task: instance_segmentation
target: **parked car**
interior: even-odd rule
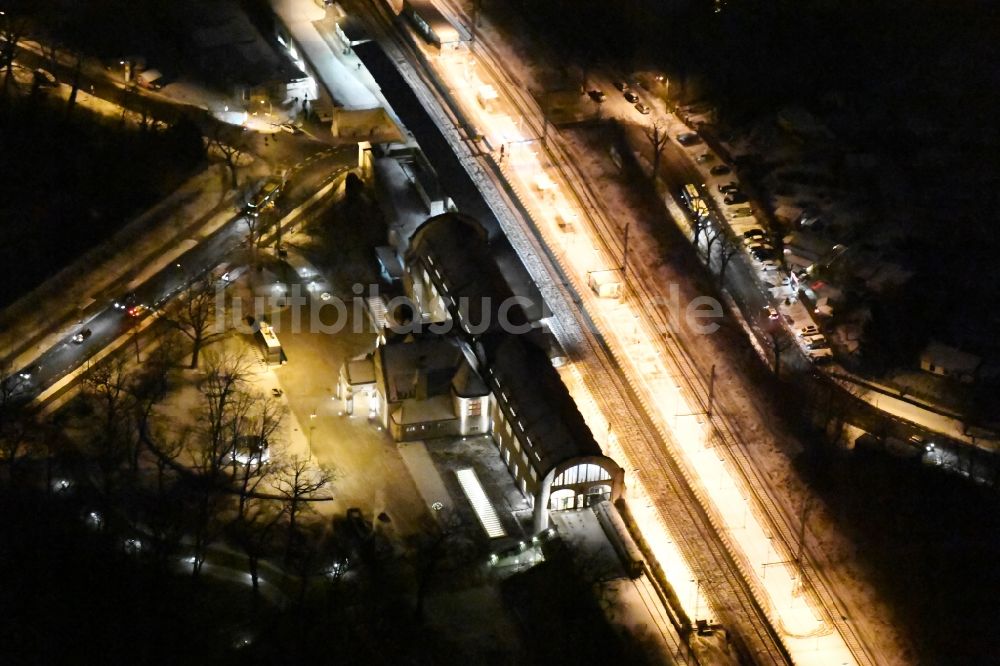
[[[740,191],[735,191],[726,194],[724,198],[724,203],[727,205],[732,205],[744,203],[748,202],[748,197]]]
[[[805,337],[813,335],[819,334],[820,332],[817,326],[813,325],[807,325],[809,326],[802,327],[797,334],[801,337]]]
[[[708,152],[701,154],[697,156],[695,161],[700,164],[710,162],[715,160],[715,154]]]
[[[754,238],[758,238],[762,239],[767,237],[764,231],[758,228],[754,228],[749,230],[748,230],[743,233],[743,238],[748,239]]]
[[[614,81],[614,87],[620,91],[624,92],[630,89],[628,83],[622,80]]]
[[[701,142],[700,136],[694,132],[685,132],[677,135],[676,139],[681,145],[686,146],[696,145]]]
[[[734,181],[729,181],[731,182],[720,184],[717,186],[719,193],[726,193],[739,191],[739,184]]]
[[[625,90],[623,96],[628,102],[632,103],[636,103],[640,100],[637,94],[630,90]]]
[[[304,133],[302,129],[296,126],[291,123],[283,123],[279,125],[279,129],[290,134],[296,135]]]
[[[816,350],[820,349],[829,348],[829,344],[824,336],[820,335],[821,336],[817,336],[806,343],[806,347],[810,350]]]
[[[650,108],[641,102],[634,105],[636,110],[640,113],[647,116],[650,112]]]
[[[816,349],[807,351],[807,354],[810,360],[817,364],[827,363],[832,361],[833,355],[831,350],[827,346],[827,348]]]
[[[74,344],[81,344],[91,337],[92,333],[91,329],[85,328],[75,334],[71,339]]]
[[[719,164],[711,167],[710,171],[711,175],[727,175],[731,173],[731,168],[727,165],[723,164]]]
[[[603,103],[606,99],[605,93],[597,89],[593,89],[587,93],[594,102]]]

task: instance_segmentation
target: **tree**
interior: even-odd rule
[[[166,471],[187,448],[191,431],[185,427],[175,434],[171,433],[167,436],[159,436],[154,440],[149,436],[148,432],[144,433],[145,440],[154,455],[154,462],[157,472],[157,496],[163,498],[167,489],[166,482]]]
[[[216,289],[215,283],[209,276],[193,281],[186,286],[184,296],[171,323],[191,341],[192,348],[189,368],[194,369],[198,367],[200,353],[204,345],[210,342],[215,336],[208,333],[221,316],[224,322],[224,313],[218,312],[220,299],[223,294]]]
[[[247,443],[246,462],[240,465],[237,471],[237,479],[239,495],[239,516],[243,515],[250,499],[262,481],[271,476],[272,472],[280,466],[279,444],[276,437],[286,412],[284,405],[263,393],[256,392],[250,395],[251,401],[250,414],[246,417],[239,436]]]
[[[257,254],[263,237],[270,227],[274,222],[275,207],[272,203],[268,203],[262,210],[246,213],[242,218],[247,229],[247,242],[251,252],[251,262],[255,267],[257,263]]]
[[[27,436],[29,417],[20,395],[27,386],[27,380],[12,370],[10,365],[6,360],[0,368],[0,455],[13,476],[19,458],[27,447]]]
[[[73,48],[69,50],[69,55],[73,60],[71,80],[71,89],[70,94],[67,100],[66,113],[67,119],[71,116],[75,107],[81,82],[82,69],[85,56],[81,50]]]
[[[696,252],[699,251],[699,239],[702,233],[707,233],[710,228],[710,223],[711,219],[709,215],[696,213],[692,227],[693,235],[692,242],[696,250]]]
[[[201,428],[200,439],[194,453],[195,464],[200,474],[217,482],[224,477],[223,471],[230,466],[235,443],[232,438],[233,430],[234,410],[241,405],[239,396],[245,384],[251,362],[242,354],[222,353],[209,355],[205,376],[199,386],[203,399],[203,410],[200,415]]]
[[[238,174],[241,157],[249,151],[249,145],[243,134],[242,128],[233,127],[216,121],[211,127],[206,145],[209,150],[214,151],[221,157],[230,175],[230,186],[234,191],[239,185]]]
[[[706,247],[705,254],[706,260],[710,270],[711,266],[712,249],[715,243],[723,237],[722,231],[711,227],[706,230],[705,235]]]
[[[332,469],[314,464],[311,459],[293,456],[282,469],[273,482],[274,488],[283,499],[284,509],[287,520],[286,560],[291,556],[293,543],[296,536],[301,513],[308,508],[310,502],[320,500],[332,500],[333,496],[327,493],[335,476]]]
[[[652,173],[652,180],[655,181],[659,173],[659,168],[663,150],[669,139],[666,129],[660,121],[655,121],[652,127],[644,132],[652,150],[652,162],[653,166]]]
[[[280,506],[272,500],[251,499],[235,520],[228,527],[229,536],[241,549],[246,556],[248,571],[251,577],[253,593],[254,607],[256,609],[259,596],[259,563],[273,545],[276,526],[283,514]]]
[[[725,274],[729,264],[732,259],[740,250],[740,245],[731,237],[727,235],[722,240],[719,247],[719,267],[718,280],[720,285],[724,285]]]
[[[138,439],[130,426],[130,413],[134,404],[131,388],[132,378],[124,356],[116,356],[88,370],[84,380],[84,391],[94,404],[99,422],[95,441],[98,466],[101,472],[106,497],[113,492],[122,464],[132,459],[133,451],[138,445]]]
[[[774,363],[773,371],[776,376],[780,377],[781,363],[781,355],[791,347],[791,343],[786,336],[782,335],[777,325],[769,325],[767,331]]]
[[[13,66],[19,44],[28,34],[30,23],[26,17],[12,11],[2,11],[0,15],[0,66],[4,71],[4,80],[0,94],[5,99],[8,93],[8,87],[12,84],[16,86],[13,76]]]
[[[462,523],[456,512],[447,509],[437,512],[435,526],[418,538],[414,557],[415,561],[416,583],[416,598],[414,612],[416,619],[422,619],[426,596],[438,568],[444,559],[447,545],[460,531]]]

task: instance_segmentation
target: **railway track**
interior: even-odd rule
[[[553,327],[555,335],[583,368],[582,374],[592,395],[596,397],[605,415],[654,500],[659,517],[680,548],[695,576],[705,584],[719,619],[742,636],[757,663],[791,663],[791,659],[764,608],[757,602],[754,592],[727,544],[722,540],[705,505],[663,443],[670,433],[653,427],[650,419],[641,417],[647,411],[598,328],[580,304],[583,285],[575,284],[560,264],[559,257],[545,245],[516,194],[496,181],[504,182],[495,164],[475,154],[455,126],[461,122],[441,100],[447,96],[429,74],[407,66],[411,59],[421,63],[421,57],[396,31],[377,1],[368,7],[381,19],[376,35],[452,146],[501,222],[503,229],[532,274],[552,310],[561,314]],[[507,88],[507,76],[497,77]]]
[[[784,560],[790,562],[796,560],[798,523],[793,510],[777,501],[748,454],[749,449],[745,440],[738,436],[725,407],[717,402],[709,420],[721,446],[716,447],[725,458],[746,496],[750,496],[762,510]],[[662,296],[648,287],[659,283],[647,266],[630,264],[626,270],[637,277],[628,283],[627,295],[636,311],[649,313],[649,318],[643,321],[648,337],[661,340],[675,378],[680,378],[688,401],[707,415],[708,397],[708,380],[681,344],[678,332],[682,329],[675,313],[662,306],[651,308],[648,304],[664,302]],[[578,201],[580,209],[595,229],[608,257],[621,257],[624,249],[621,230],[604,215],[603,205],[556,132],[548,132],[544,147],[553,165]],[[807,547],[802,551],[801,574],[803,587],[812,592],[827,622],[838,632],[858,664],[884,663],[875,661],[858,630],[846,617],[845,606],[817,563],[820,556]],[[538,119],[543,115],[534,99],[496,63],[501,61],[488,39],[480,34],[477,45],[480,64],[488,69],[493,79],[500,82],[508,98],[518,100],[516,105],[523,113],[526,124],[539,138],[545,131]],[[742,581],[753,600],[751,605],[768,620],[769,634],[774,631],[768,612],[759,605],[748,576],[742,575]],[[705,505],[710,504],[699,497],[697,503],[711,523],[723,525]],[[720,526],[716,534],[726,545],[726,552],[735,563],[732,546]],[[634,390],[631,395],[656,422],[655,413]],[[468,23],[469,19],[453,2],[442,0],[444,4]],[[676,466],[673,482],[678,482],[677,474],[691,487],[686,471]],[[669,442],[672,436],[658,423],[657,432],[662,440]],[[611,351],[602,340],[603,351],[607,355]],[[607,395],[601,402],[613,405]],[[559,271],[564,278],[567,271]]]

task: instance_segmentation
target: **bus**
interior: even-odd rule
[[[273,204],[281,193],[284,187],[284,182],[281,178],[273,177],[268,177],[260,187],[257,192],[246,205],[246,212],[252,214],[256,214],[269,205]]]
[[[277,336],[272,327],[266,321],[261,321],[259,325],[258,334],[264,344],[263,348],[265,356],[265,360],[268,365],[280,365],[284,360],[284,356],[282,348]]]
[[[681,191],[681,197],[685,204],[694,216],[698,219],[708,216],[710,211],[707,204],[702,197],[696,185],[689,183],[684,185]]]

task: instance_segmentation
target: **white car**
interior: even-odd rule
[[[797,336],[804,338],[814,336],[820,334],[818,327],[814,325],[809,325],[804,327],[803,327],[798,331]]]

